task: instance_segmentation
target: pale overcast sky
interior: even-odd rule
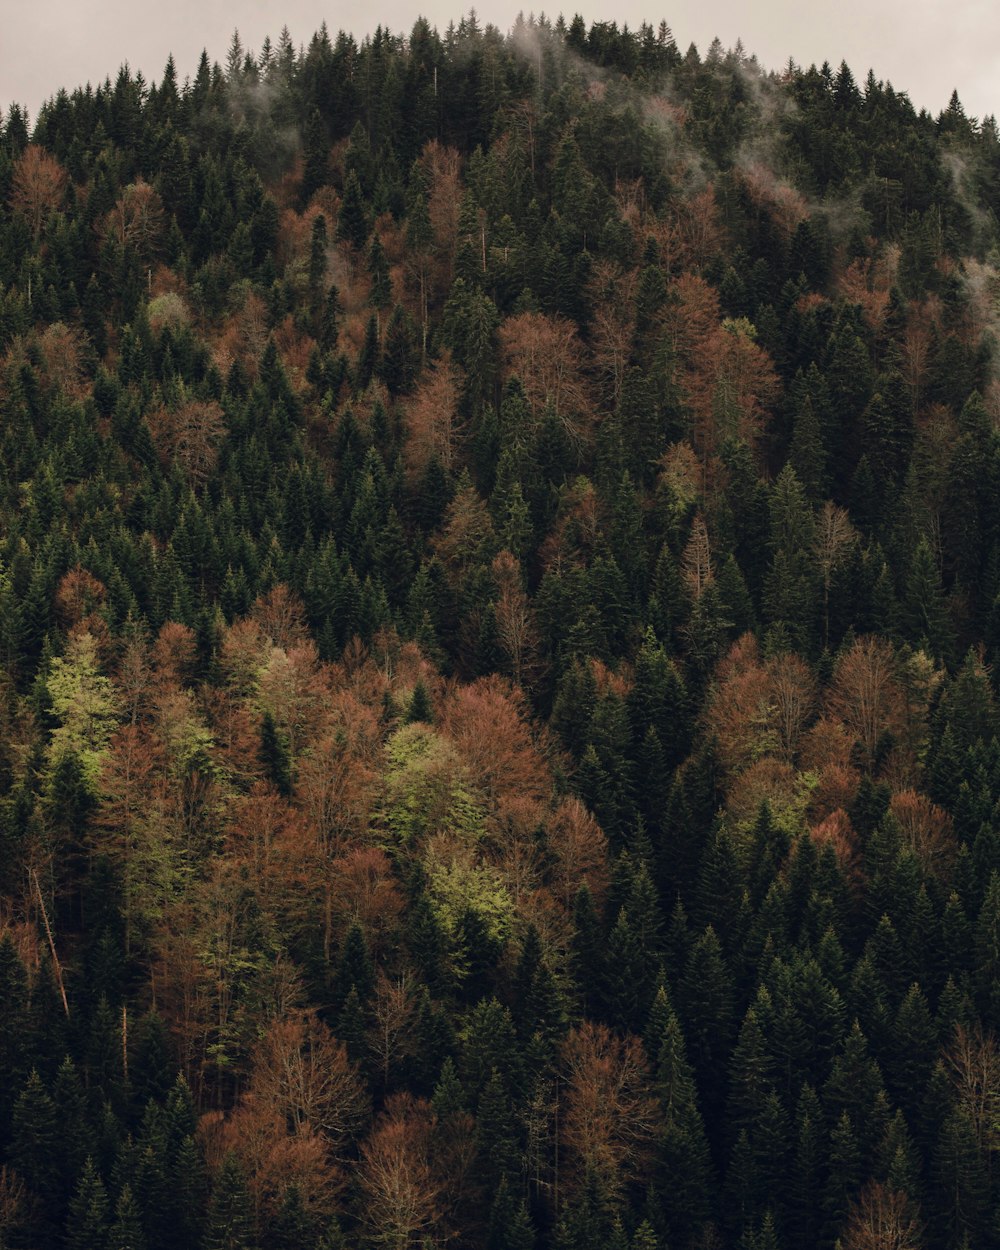
[[[568,18],[580,10],[588,21],[614,19],[632,26],[667,19],[682,50],[693,40],[703,53],[716,33],[727,48],[739,39],[768,68],[783,66],[791,55],[799,64],[846,59],[861,83],[869,68],[936,114],[956,87],[969,115],[1000,114],[1000,9],[995,0],[830,0],[767,0],[750,5],[738,0],[676,0],[667,10],[647,7],[643,0],[616,0],[612,3],[587,0],[561,9]],[[342,27],[360,38],[380,22],[395,32],[408,33],[420,12],[442,29],[463,10],[439,0],[388,0],[377,7],[351,0],[336,7],[318,0],[158,0],[0,0],[0,110],[15,100],[28,106],[33,119],[41,102],[60,88],[113,78],[123,60],[158,81],[169,51],[174,53],[180,78],[193,74],[203,46],[213,60],[223,61],[234,26],[239,28],[244,44],[257,51],[266,33],[274,39],[286,23],[297,45],[306,41],[324,19],[333,34]],[[479,18],[507,30],[523,5],[516,0],[484,0],[477,7]],[[561,10],[555,6],[545,10],[553,18]]]

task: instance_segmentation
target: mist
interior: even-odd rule
[[[869,69],[909,95],[915,106],[939,112],[957,88],[967,113],[980,118],[1000,111],[1000,8],[981,0],[945,7],[931,0],[853,0],[802,5],[801,0],[775,0],[752,7],[730,0],[685,0],[668,11],[648,9],[636,0],[621,0],[612,7],[586,3],[563,8],[567,19],[579,10],[588,22],[613,19],[635,28],[644,20],[656,25],[665,17],[682,52],[693,41],[703,53],[716,34],[727,48],[738,40],[767,68],[782,68],[790,57],[800,64],[847,61],[860,83]],[[175,0],[170,6],[125,0],[36,0],[29,4],[7,2],[0,52],[0,110],[15,102],[27,106],[33,120],[40,105],[58,91],[113,78],[124,61],[151,80],[159,80],[169,52],[174,54],[180,79],[193,74],[203,47],[212,60],[223,61],[234,29],[238,27],[244,46],[257,52],[266,35],[274,40],[286,24],[296,45],[306,43],[324,19],[333,35],[342,27],[360,40],[379,24],[406,35],[421,14],[442,30],[463,11],[437,0],[421,9],[406,0],[389,0],[375,9],[352,2],[335,7],[318,0],[290,0],[278,7],[261,0]],[[522,7],[516,0],[496,0],[476,10],[480,20],[509,31]]]

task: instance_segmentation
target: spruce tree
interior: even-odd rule
[[[66,1244],[69,1250],[107,1250],[109,1204],[105,1186],[92,1161],[88,1157],[80,1174],[73,1197],[70,1202],[66,1225]]]
[[[205,1226],[204,1243],[205,1250],[257,1250],[251,1203],[242,1169],[233,1154],[229,1152],[224,1159],[214,1182]]]

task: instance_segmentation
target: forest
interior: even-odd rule
[[[36,1250],[998,1250],[1000,1219],[1000,130],[966,114],[958,96],[935,118],[887,82],[840,65],[766,71],[742,46],[678,49],[669,27],[522,19],[506,34],[470,14],[447,28],[267,41],[151,83],[132,70],[0,117],[0,1249]]]

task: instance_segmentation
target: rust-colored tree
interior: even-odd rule
[[[324,1138],[330,1157],[340,1159],[358,1133],[368,1114],[368,1098],[364,1083],[347,1054],[345,1045],[312,1012],[297,1012],[271,1022],[252,1053],[251,1087],[257,1099],[283,1116],[296,1129],[307,1127]]]
[[[857,836],[846,811],[839,807],[828,814],[817,824],[811,827],[810,832],[814,840],[819,844],[831,846],[847,878],[858,884],[861,880],[860,872]]]
[[[787,762],[795,758],[804,729],[813,715],[817,706],[818,694],[815,677],[807,664],[796,653],[784,652],[768,660],[767,667],[779,752]]]
[[[555,894],[569,911],[581,884],[586,883],[598,904],[603,900],[608,883],[607,839],[594,817],[582,802],[573,796],[560,800],[546,827],[548,847],[555,860],[551,870],[552,887]]]
[[[98,633],[106,633],[106,625],[97,615],[105,602],[107,591],[105,585],[86,569],[76,566],[63,575],[57,586],[55,596],[55,609],[60,625],[67,631],[90,632],[93,636],[96,627]]]
[[[885,259],[875,261],[871,256],[853,259],[837,282],[838,291],[848,303],[860,306],[868,326],[877,337],[881,335],[887,318],[893,277],[890,266]]]
[[[104,233],[123,249],[134,251],[142,261],[148,261],[156,254],[164,226],[164,212],[159,193],[140,177],[136,182],[128,185],[103,219],[102,226]]]
[[[304,1210],[322,1219],[333,1214],[335,1200],[347,1177],[339,1161],[340,1139],[332,1141],[328,1133],[314,1121],[326,1118],[323,1113],[307,1115],[302,1094],[304,1088],[318,1084],[310,1073],[303,1074],[303,1057],[308,1066],[313,1064],[312,1048],[317,1039],[315,1024],[301,1029],[303,1018],[300,1013],[280,1022],[273,1022],[255,1050],[251,1082],[231,1113],[213,1112],[203,1117],[198,1131],[210,1168],[216,1169],[229,1152],[235,1154],[244,1168],[258,1226],[264,1229],[280,1210],[283,1200],[293,1187]],[[356,1096],[361,1083],[357,1079],[342,1091],[360,1112],[349,1126],[351,1134],[360,1126],[366,1104]],[[317,1059],[330,1049],[326,1037],[318,1034]],[[315,1101],[307,1111],[316,1112]],[[318,1083],[329,1084],[326,1075]]]
[[[404,449],[407,469],[417,479],[435,455],[443,468],[450,473],[454,466],[457,441],[461,428],[458,407],[461,385],[461,371],[452,363],[449,352],[443,351],[438,360],[431,362],[423,372],[414,393],[406,404],[405,419],[408,436]]]
[[[282,581],[255,601],[251,610],[251,618],[271,645],[289,651],[308,642],[309,638],[305,609],[301,599]]]
[[[879,740],[886,731],[900,732],[904,728],[905,709],[903,695],[898,679],[896,655],[890,642],[877,636],[866,636],[861,638],[838,660],[826,701],[827,711],[842,722],[860,745],[869,764],[874,761]]]
[[[368,1236],[373,1243],[391,1250],[402,1250],[434,1239],[442,1218],[442,1201],[445,1182],[433,1166],[432,1151],[437,1121],[429,1103],[408,1094],[398,1094],[391,1097],[369,1136],[362,1142],[358,1181],[365,1199],[362,1210]]]
[[[669,288],[670,301],[667,307],[665,320],[670,341],[677,356],[687,370],[693,371],[712,337],[717,333],[721,318],[719,299],[716,290],[697,274],[685,271]]]
[[[335,919],[335,933],[340,937],[354,924],[360,924],[370,948],[375,953],[387,947],[399,924],[404,908],[404,900],[397,883],[391,860],[381,848],[370,846],[350,846],[345,853],[332,861],[329,867],[332,912]]]
[[[158,683],[162,686],[184,686],[190,684],[194,676],[197,659],[197,641],[194,632],[190,627],[175,621],[167,621],[162,625],[150,651],[150,658],[155,668]]]
[[[368,1033],[369,1052],[380,1073],[383,1088],[388,1088],[393,1071],[402,1060],[413,1054],[416,1043],[415,1025],[417,1010],[416,986],[411,975],[405,973],[391,978],[380,969],[377,978],[372,1016],[373,1020]]]
[[[531,687],[539,674],[540,642],[532,608],[524,586],[524,577],[520,563],[512,553],[504,549],[495,557],[491,569],[497,592],[495,612],[498,641],[508,660],[511,675],[516,685]]]
[[[755,759],[775,748],[776,743],[772,728],[771,684],[760,657],[758,644],[754,636],[748,632],[737,640],[717,667],[716,674],[705,704],[703,718],[707,731],[715,741],[719,761],[730,776],[735,776]],[[700,562],[692,561],[695,571]]]
[[[297,910],[306,885],[303,878],[307,869],[302,851],[305,839],[302,817],[272,788],[260,780],[253,784],[249,794],[242,796],[232,805],[226,844],[227,851],[246,872],[248,883],[262,906],[271,914],[281,915],[292,909]]]
[[[494,675],[454,689],[441,710],[441,729],[451,738],[482,792],[490,799],[498,802],[506,793],[542,801],[551,793],[551,777],[534,738],[524,695],[501,676]]]
[[[660,1109],[651,1089],[645,1054],[639,1039],[630,1035],[620,1037],[603,1025],[586,1021],[571,1031],[561,1049],[564,1084],[559,1130],[566,1163],[566,1187],[571,1191],[582,1188],[590,1177],[596,1178],[613,1201],[629,1183],[642,1179],[647,1173],[660,1123]]]
[[[37,241],[46,218],[61,205],[67,187],[67,175],[61,164],[40,145],[29,144],[14,165],[10,202],[13,209],[29,223],[33,238]]]
[[[692,435],[694,444],[707,471],[726,439],[739,439],[756,452],[762,435],[766,411],[778,397],[780,385],[770,357],[756,342],[756,330],[750,322],[743,318],[723,321],[709,337],[686,371],[683,383],[693,415]]]
[[[39,338],[45,365],[45,382],[48,387],[72,400],[82,400],[87,393],[87,381],[84,368],[85,350],[85,338],[80,330],[58,321],[48,326]]]
[[[592,401],[582,367],[584,351],[573,323],[561,317],[535,313],[525,313],[507,319],[499,329],[505,377],[516,376],[521,379],[526,394],[539,419],[548,405],[574,443],[579,444],[589,438],[592,415]]]
[[[161,407],[149,416],[149,424],[154,443],[165,464],[175,462],[195,486],[203,486],[215,467],[219,448],[226,431],[224,415],[221,406],[213,400],[186,399],[174,407]]]
[[[710,183],[689,199],[681,200],[678,204],[679,239],[682,245],[677,259],[693,270],[699,269],[718,253],[725,237],[713,185]]]
[[[428,212],[436,249],[445,264],[444,274],[449,283],[451,275],[451,262],[457,237],[462,190],[460,173],[461,167],[461,157],[457,150],[445,146],[436,140],[431,140],[424,148],[420,158],[421,167],[426,171],[429,183]]]
[[[852,1204],[844,1234],[839,1244],[846,1250],[920,1250],[923,1245],[923,1230],[914,1202],[906,1193],[877,1181],[869,1181],[864,1187],[856,1202]]]
[[[952,1039],[944,1053],[944,1060],[960,1107],[972,1127],[980,1153],[988,1160],[1000,1147],[1000,1051],[995,1034],[977,1023],[969,1026],[959,1022]]]
[[[637,280],[634,270],[623,275],[616,266],[607,261],[600,261],[595,264],[589,287],[594,309],[590,327],[593,361],[598,378],[611,406],[617,405],[630,360],[634,331],[634,311]]]
[[[946,872],[953,859],[957,846],[951,816],[923,794],[909,788],[894,795],[890,803],[890,810],[895,819],[904,842],[915,854],[925,869],[939,875]]]

